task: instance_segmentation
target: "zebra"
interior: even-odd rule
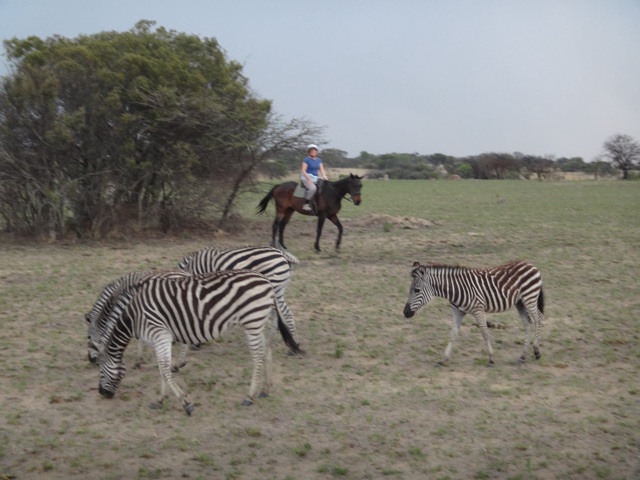
[[[85,316],[88,331],[87,335],[88,341],[88,360],[95,365],[98,361],[98,350],[96,346],[104,343],[113,325],[113,321],[109,321],[109,315],[121,295],[128,290],[152,278],[160,278],[165,277],[172,278],[189,276],[187,272],[179,271],[135,271],[126,274],[111,282],[104,287],[91,310]],[[186,363],[186,355],[188,346],[183,346],[179,357],[178,364],[173,368],[175,372]],[[138,359],[134,367],[139,367],[142,362],[143,343],[138,343]]]
[[[529,263],[522,261],[514,261],[494,268],[483,269],[430,263],[423,265],[416,261],[412,269],[412,281],[407,302],[404,308],[404,314],[406,318],[412,317],[418,309],[427,304],[434,295],[449,300],[453,315],[449,342],[438,365],[446,365],[450,358],[453,344],[456,339],[464,316],[469,312],[476,319],[489,353],[489,366],[494,365],[493,352],[487,328],[485,313],[494,313],[506,311],[515,305],[525,328],[524,350],[519,360],[524,363],[528,357],[530,329],[532,322],[535,327],[533,346],[535,358],[540,359],[539,340],[540,330],[543,322],[544,298],[541,274],[539,270]]]
[[[167,397],[166,388],[167,384],[181,402],[186,413],[191,416],[194,406],[173,379],[171,369],[171,349],[173,340],[186,344],[196,344],[221,337],[231,325],[240,324],[245,330],[253,363],[253,373],[247,399],[241,405],[251,405],[262,387],[260,396],[268,396],[271,353],[265,330],[272,309],[276,309],[279,328],[285,342],[296,353],[300,352],[299,348],[282,319],[272,286],[267,278],[260,274],[249,270],[234,270],[202,275],[179,277],[153,277],[124,292],[109,315],[114,324],[104,345],[98,345],[100,371],[99,394],[112,399],[126,371],[123,358],[124,351],[133,336],[151,346],[155,352],[161,376],[161,395],[158,401],[151,404],[151,408],[160,408]]]
[[[179,263],[178,268],[191,274],[201,274],[227,270],[244,269],[249,269],[262,274],[267,277],[273,286],[277,301],[283,314],[283,318],[295,341],[299,344],[299,339],[293,315],[284,298],[285,290],[291,280],[292,274],[291,264],[299,264],[298,259],[290,253],[273,247],[255,247],[247,246],[245,247],[224,249],[209,247],[187,254]]]

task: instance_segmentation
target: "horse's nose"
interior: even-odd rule
[[[357,206],[358,205],[361,203],[361,199],[360,195],[357,195],[353,197],[354,204]]]

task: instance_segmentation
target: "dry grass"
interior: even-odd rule
[[[99,244],[31,245],[5,240],[0,251],[0,478],[67,478],[378,479],[554,479],[559,478],[626,479],[640,476],[640,332],[636,315],[640,310],[640,247],[639,184],[615,182],[544,183],[532,182],[365,182],[361,207],[345,204],[341,216],[346,227],[341,254],[330,248],[337,232],[327,223],[320,255],[312,253],[314,222],[295,215],[286,231],[289,248],[302,260],[287,294],[308,356],[289,358],[281,342],[275,343],[273,395],[246,409],[239,405],[249,387],[250,359],[240,330],[191,354],[177,380],[199,405],[189,418],[173,397],[162,412],[147,408],[159,391],[159,376],[150,351],[143,369],[129,370],[114,400],[101,399],[97,392],[98,372],[86,359],[84,315],[105,283],[130,270],[173,267],[185,253],[207,245],[267,244],[271,219],[251,216],[258,197],[247,197],[241,209],[247,219],[241,231],[212,238],[172,238]],[[493,331],[497,367],[488,369],[478,329],[466,324],[447,368],[434,367],[446,344],[450,313],[445,301],[435,300],[408,321],[402,315],[413,260],[488,266],[515,258],[526,258],[542,270],[547,296],[546,322],[542,336],[542,360],[519,366],[522,333],[516,311],[491,317],[505,328]],[[126,352],[129,366],[135,353],[132,347]]]

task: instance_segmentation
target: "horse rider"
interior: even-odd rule
[[[308,156],[303,161],[301,167],[301,180],[303,185],[306,189],[303,210],[308,211],[312,211],[310,203],[314,196],[317,190],[317,186],[318,178],[322,178],[326,182],[327,178],[321,158],[317,156],[318,152],[318,147],[314,144],[312,144],[307,147]]]

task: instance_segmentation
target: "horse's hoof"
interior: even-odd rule
[[[241,406],[243,406],[247,407],[253,405],[253,401],[249,400],[250,399],[245,399],[241,404]]]
[[[184,409],[188,416],[191,416],[193,411],[195,407],[194,403],[190,403],[186,405],[185,404]]]
[[[268,398],[269,396],[269,394],[268,393],[263,391],[259,394],[259,398]]]

